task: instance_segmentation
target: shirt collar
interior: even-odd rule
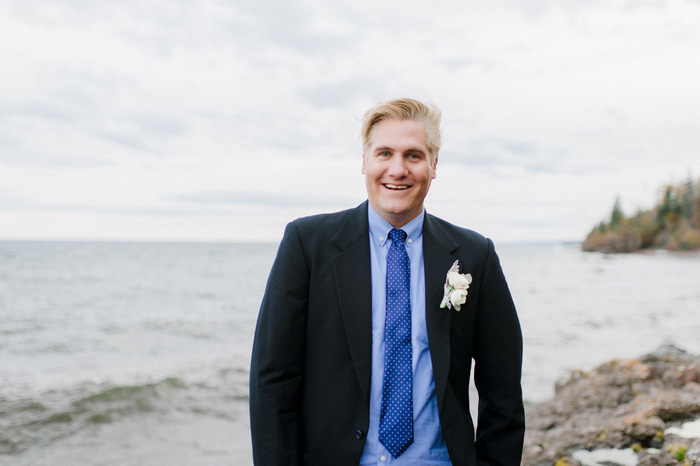
[[[370,233],[383,247],[387,240],[389,232],[394,227],[375,210],[369,202],[368,205],[368,220]],[[425,209],[423,209],[418,216],[400,228],[407,234],[407,238],[406,243],[410,244],[422,235],[422,231]]]

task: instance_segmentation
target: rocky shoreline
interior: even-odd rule
[[[666,345],[654,352],[635,360],[613,360],[588,372],[574,371],[567,380],[556,383],[554,399],[529,408],[527,414],[527,429],[522,464],[528,466],[554,465],[558,466],[619,465],[629,466],[676,465],[700,465],[700,356],[692,355],[674,346]]]

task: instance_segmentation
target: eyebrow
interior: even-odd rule
[[[388,151],[392,151],[393,152],[397,150],[389,146],[383,146],[375,149],[374,152]],[[402,152],[414,152],[426,155],[426,152],[421,149],[417,148],[409,148]]]

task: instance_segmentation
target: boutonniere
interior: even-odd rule
[[[451,309],[453,305],[456,311],[460,311],[461,305],[465,303],[468,292],[468,288],[472,281],[472,277],[470,273],[464,274],[459,274],[459,261],[457,260],[448,271],[445,285],[444,286],[444,295],[440,307]]]

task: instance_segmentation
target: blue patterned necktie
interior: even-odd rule
[[[405,231],[393,228],[389,234],[392,244],[387,255],[385,347],[382,401],[379,432],[379,440],[396,459],[413,443],[412,363],[410,292],[410,265],[404,243],[406,236]]]

